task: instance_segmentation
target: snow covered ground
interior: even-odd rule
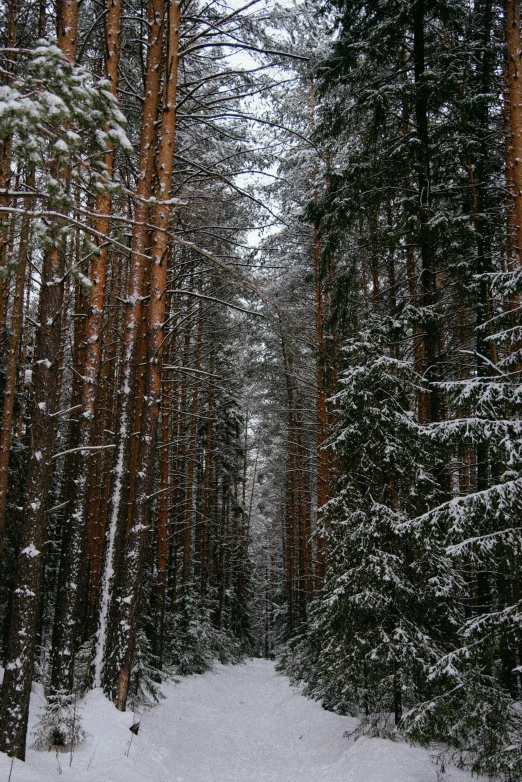
[[[273,663],[263,660],[250,660],[245,665],[217,666],[214,672],[190,677],[163,687],[167,698],[157,707],[143,714],[138,737],[128,730],[133,721],[133,713],[119,713],[98,689],[88,695],[82,708],[82,724],[90,735],[75,751],[71,764],[69,755],[28,750],[26,763],[14,762],[10,782],[46,782],[60,778],[74,782],[436,782],[468,782],[472,776],[453,768],[437,778],[436,767],[425,750],[402,743],[363,737],[355,741],[342,735],[356,726],[356,720],[329,713],[291,688],[286,677],[275,672]],[[0,782],[7,782],[12,761],[0,753]],[[40,695],[36,692],[32,695],[31,726],[35,723]]]

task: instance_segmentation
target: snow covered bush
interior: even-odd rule
[[[81,724],[81,709],[79,708],[77,695],[60,692],[48,697],[46,706],[42,710],[41,715],[34,732],[35,739],[33,745],[35,749],[44,750],[55,749],[62,752],[72,751],[86,736]]]
[[[222,663],[240,662],[245,653],[239,640],[233,636],[231,632],[218,626],[212,615],[216,608],[216,601],[210,596],[202,596],[190,583],[184,589],[178,601],[177,610],[169,615],[167,622],[167,658],[174,671],[180,675],[202,673],[212,668],[213,663],[217,660]]]
[[[158,703],[163,697],[160,686],[167,677],[169,673],[159,669],[157,657],[153,653],[150,642],[145,632],[140,628],[137,633],[129,691],[129,701],[132,709],[136,710],[144,706],[152,706]]]

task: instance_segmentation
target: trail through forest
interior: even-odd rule
[[[356,741],[344,735],[357,727],[357,720],[328,712],[290,686],[287,677],[276,672],[272,662],[256,659],[242,665],[228,666],[218,665],[213,672],[167,683],[164,688],[166,698],[156,707],[142,715],[118,712],[99,690],[90,691],[81,709],[80,718],[89,736],[75,751],[70,765],[70,755],[29,750],[26,764],[14,761],[11,782],[45,782],[59,778],[76,782],[435,782],[466,782],[472,778],[469,774],[453,768],[438,776],[436,763],[426,750],[378,738],[359,737]],[[10,759],[0,755],[0,781],[8,780]],[[37,716],[38,692],[33,692],[31,723]],[[129,732],[129,726],[140,718],[141,723],[137,737]]]

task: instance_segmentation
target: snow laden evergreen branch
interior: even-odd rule
[[[427,436],[444,447],[453,450],[456,460],[460,460],[463,448],[486,448],[493,462],[503,466],[496,475],[486,476],[488,485],[469,494],[460,494],[430,509],[405,525],[416,531],[416,535],[433,534],[437,529],[445,542],[450,556],[476,556],[491,552],[494,547],[513,540],[513,532],[519,525],[511,523],[519,516],[522,505],[522,424],[520,418],[521,384],[502,376],[492,378],[474,377],[465,382],[443,384],[452,410],[461,414],[425,428]]]
[[[92,73],[68,61],[53,40],[41,40],[29,59],[26,75],[15,78],[11,83],[0,87],[0,137],[2,141],[12,134],[14,154],[25,162],[45,167],[49,158],[48,153],[52,151],[59,156],[71,158],[88,139],[91,155],[102,154],[108,151],[112,144],[117,144],[128,153],[133,150],[124,130],[126,121],[110,91],[110,84],[106,80],[96,78]],[[51,144],[53,133],[59,137]]]
[[[63,242],[65,238],[79,232],[82,237],[84,257],[97,252],[100,248],[88,237],[95,236],[94,230],[82,216],[78,219],[71,218],[70,213],[79,213],[88,206],[89,193],[116,190],[118,186],[108,175],[104,157],[114,146],[127,153],[133,150],[125,132],[126,121],[110,91],[110,84],[68,60],[54,41],[42,39],[33,51],[26,51],[19,64],[19,73],[8,83],[0,86],[0,142],[12,139],[12,166],[18,170],[25,168],[34,170],[34,194],[27,193],[28,202],[22,211],[8,205],[2,210],[32,217],[34,240],[42,246]],[[90,282],[76,265],[67,270],[88,287]],[[34,208],[37,201],[43,202],[44,208]],[[98,240],[104,241],[109,238],[97,236]]]
[[[447,530],[447,552],[460,555],[466,550],[481,548],[486,552],[491,551],[492,545],[503,541],[507,542],[518,528],[510,526],[493,532],[474,535],[453,544],[450,541],[468,534],[469,530],[476,530],[476,523],[501,518],[508,519],[512,517],[515,509],[522,510],[522,477],[465,496],[456,497],[401,525],[401,531],[414,530],[419,538],[426,532]]]
[[[465,554],[471,562],[478,561],[481,554],[491,553],[501,543],[511,546],[517,549],[520,547],[520,542],[522,535],[522,527],[513,527],[494,532],[470,537],[456,544],[447,547],[447,553],[451,556],[459,557]]]
[[[488,279],[493,289],[504,295],[515,295],[522,291],[522,272],[521,268],[516,270],[497,272],[492,272],[476,276],[479,280],[484,278]]]

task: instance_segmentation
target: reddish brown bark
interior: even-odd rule
[[[196,444],[196,434],[199,392],[199,377],[196,373],[193,385],[193,394],[192,398],[188,456],[183,535],[183,556],[182,579],[183,585],[188,582],[190,573],[193,509],[195,456]],[[199,318],[196,350],[195,369],[199,371],[201,360],[202,328],[202,314],[200,305],[199,310]]]
[[[169,411],[164,407],[162,413],[159,492],[156,559],[156,577],[154,601],[155,605],[155,653],[158,659],[158,665],[161,669],[163,661],[164,628],[167,571],[168,563],[169,495],[169,417]]]
[[[5,380],[4,403],[0,436],[0,564],[2,556],[8,484],[8,472],[16,386],[19,349],[23,323],[23,313],[25,282],[29,245],[30,226],[28,217],[24,216],[22,221],[18,259],[18,266],[13,297],[12,314]],[[34,183],[34,171],[29,174],[29,187]]]
[[[56,406],[61,380],[62,312],[64,297],[65,249],[60,232],[62,224],[57,222],[50,233],[49,247],[44,254],[42,267],[38,319],[34,347],[30,431],[31,435],[24,501],[24,514],[11,614],[11,621],[6,658],[6,668],[0,698],[0,751],[24,760],[30,694],[33,672],[44,567],[45,549],[47,538],[47,503],[51,485],[56,427]],[[72,61],[75,56],[75,49],[64,45],[63,52]],[[61,176],[59,161],[52,163],[55,176]],[[77,24],[77,14],[72,13],[67,22],[71,25]],[[73,39],[77,34],[74,27],[70,32]]]
[[[203,515],[202,538],[201,565],[201,593],[205,595],[207,586],[209,571],[209,549],[210,539],[209,535],[212,505],[212,469],[213,459],[212,455],[213,441],[213,403],[214,389],[211,381],[209,391],[207,413],[207,426],[205,448],[205,461],[203,487]],[[245,497],[246,483],[244,475],[243,486],[243,510],[245,507]],[[212,375],[214,368],[214,356],[212,356],[210,364],[210,372]],[[246,443],[245,445],[245,471],[246,469]]]
[[[102,682],[102,669],[109,656],[107,648],[109,610],[112,600],[115,571],[116,540],[125,527],[126,519],[124,500],[126,477],[128,473],[129,447],[133,414],[138,336],[143,313],[143,301],[146,272],[148,268],[147,259],[149,200],[153,173],[155,128],[160,95],[161,57],[164,38],[164,21],[165,9],[164,0],[148,0],[148,30],[146,72],[141,132],[135,220],[133,228],[131,259],[123,341],[121,394],[117,428],[117,447],[114,472],[115,479],[111,499],[111,505],[107,536],[108,542],[102,579],[100,620],[94,666],[96,685]],[[114,665],[119,666],[111,657],[111,664],[107,666],[103,676],[105,689],[114,696],[115,676]]]
[[[76,61],[78,30],[78,10],[79,12],[78,0],[59,0],[57,11],[57,32],[58,44],[64,55],[72,62]]]
[[[321,521],[322,515],[321,509],[327,502],[329,498],[329,484],[330,480],[328,454],[324,447],[328,434],[328,418],[326,401],[327,397],[326,366],[327,357],[325,347],[324,324],[323,287],[321,276],[320,262],[321,250],[317,232],[314,232],[315,303],[316,313],[316,350],[317,354],[316,363],[317,389],[317,456],[318,463],[317,476],[317,498],[318,520]],[[324,535],[320,535],[317,540],[316,564],[315,573],[316,588],[320,589],[324,579],[325,559],[326,552]]]
[[[126,706],[138,615],[145,533],[148,527],[150,512],[150,498],[153,482],[155,454],[161,398],[162,351],[164,343],[164,326],[167,308],[167,288],[168,230],[171,211],[168,204],[172,179],[176,109],[180,17],[179,0],[171,0],[168,7],[163,102],[157,167],[159,179],[153,233],[153,252],[150,276],[149,326],[147,334],[147,360],[145,372],[145,395],[141,422],[132,524],[128,537],[122,593],[125,597],[120,602],[117,643],[117,677],[115,699],[116,707],[123,711]],[[197,411],[197,389],[196,385],[195,404]],[[199,339],[198,354],[202,343]]]
[[[78,626],[83,591],[80,587],[84,565],[91,452],[95,431],[95,412],[102,352],[101,337],[105,305],[105,291],[107,278],[108,244],[104,242],[91,262],[91,286],[87,316],[75,324],[74,360],[77,365],[74,372],[73,405],[80,404],[81,412],[73,446],[87,449],[73,454],[66,467],[66,490],[68,506],[64,529],[64,546],[62,552],[57,604],[53,636],[51,687],[54,691],[71,690],[73,685],[75,652],[79,642]],[[116,96],[118,75],[119,33],[121,6],[119,0],[109,0],[106,29],[107,51],[106,74],[110,82],[112,94]],[[60,42],[65,52],[76,50],[76,35],[72,26],[76,12],[72,0],[62,0],[63,18],[59,19],[58,31]],[[100,215],[95,227],[103,237],[109,234],[111,199],[108,191],[96,197],[95,212]],[[106,155],[105,163],[110,177],[113,169],[113,150]]]

